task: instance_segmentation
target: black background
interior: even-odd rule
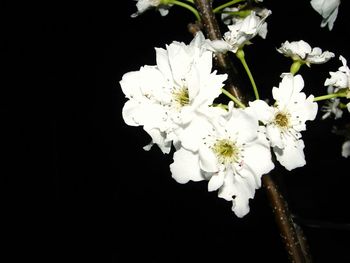
[[[141,148],[150,140],[141,128],[129,127],[122,121],[121,110],[126,100],[118,84],[124,74],[146,64],[155,65],[155,47],[163,47],[175,40],[190,43],[191,37],[185,26],[194,19],[191,13],[178,7],[173,7],[166,18],[152,10],[133,20],[129,15],[136,11],[135,2],[123,0],[114,2],[62,1],[26,3],[2,2],[1,7],[1,62],[3,66],[0,91],[2,172],[1,182],[4,253],[2,262],[17,262],[22,259],[49,262],[139,262],[228,262],[288,262],[264,189],[257,190],[255,199],[250,201],[251,213],[239,220],[231,210],[231,204],[217,197],[217,192],[207,193],[207,182],[179,184],[172,180],[168,165],[172,162],[171,154],[165,157],[156,146],[148,153]],[[293,212],[306,220],[327,222],[326,226],[320,228],[303,225],[315,262],[350,262],[348,231],[343,226],[349,222],[348,159],[340,157],[342,138],[331,133],[333,120],[320,121],[319,113],[316,121],[308,123],[308,130],[303,133],[307,165],[288,173],[278,165],[274,172]],[[337,56],[327,64],[301,68],[300,72],[305,80],[305,93],[317,95],[325,94],[324,80],[341,65],[337,57],[341,54],[350,61],[350,52],[347,40],[349,3],[342,1],[333,32],[320,27],[321,18],[310,6],[308,1],[265,1],[273,14],[268,19],[269,32],[266,40],[254,39],[253,44],[245,48],[246,57],[264,98],[270,97],[271,88],[278,85],[280,73],[287,71],[291,62],[275,51],[285,40],[293,41],[302,39],[315,46],[334,52]]]

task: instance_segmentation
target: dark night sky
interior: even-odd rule
[[[162,18],[158,12],[150,11],[135,19],[129,17],[136,9],[135,2],[122,0],[111,3],[76,1],[53,1],[49,3],[1,4],[1,62],[4,66],[0,95],[0,108],[3,134],[0,147],[2,152],[2,184],[5,252],[6,262],[17,262],[21,259],[51,262],[73,261],[78,262],[133,262],[139,259],[145,262],[228,262],[266,262],[288,262],[264,190],[257,190],[255,199],[250,201],[251,213],[239,220],[231,210],[231,204],[217,197],[217,193],[207,193],[207,182],[179,184],[172,179],[168,166],[172,161],[171,155],[166,157],[155,147],[148,153],[141,149],[150,140],[141,128],[129,127],[122,121],[121,112],[125,99],[118,83],[123,74],[146,64],[155,65],[155,47],[163,47],[175,40],[189,43],[191,36],[186,30],[187,23],[194,20],[190,13],[177,7],[172,8],[168,16]],[[270,96],[270,87],[278,85],[280,73],[288,70],[290,61],[275,51],[285,39],[291,41],[303,39],[312,45],[336,53],[336,58],[327,64],[301,68],[301,73],[305,79],[307,94],[324,95],[323,83],[329,71],[336,71],[341,64],[337,57],[341,54],[350,61],[350,50],[347,40],[349,3],[343,0],[333,32],[319,27],[321,18],[309,5],[309,1],[299,1],[287,7],[287,1],[264,1],[273,13],[269,20],[267,40],[253,39],[254,44],[246,48],[246,57],[264,97]],[[350,160],[339,157],[343,138],[330,133],[333,121],[329,120],[320,123],[320,113],[315,122],[309,124],[304,136],[307,165],[290,173],[278,166],[274,172],[294,213],[305,219],[342,224],[350,222],[347,166]],[[350,262],[348,231],[336,227],[304,227],[315,262]]]

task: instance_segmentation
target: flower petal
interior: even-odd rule
[[[253,177],[248,177],[244,178],[238,175],[231,174],[226,174],[223,186],[220,188],[218,196],[225,199],[225,200],[232,201],[232,210],[238,217],[242,217],[248,213],[250,209],[249,206],[249,199],[254,197],[255,191],[255,187],[256,183]]]
[[[260,100],[256,100],[252,102],[249,102],[249,106],[253,109],[255,114],[256,114],[257,118],[265,124],[269,123],[273,118],[274,114],[274,108],[269,106],[265,101]]]
[[[207,147],[206,145],[202,145],[200,148],[199,152],[200,162],[200,167],[203,171],[211,173],[215,173],[219,171],[218,162],[217,158],[212,150]]]
[[[201,173],[200,171],[198,154],[196,154],[183,148],[181,148],[175,152],[173,158],[174,162],[170,165],[170,169],[172,174],[172,176],[178,183],[182,183],[182,184],[186,183],[191,180],[194,181],[200,181],[205,179]]]
[[[208,183],[208,191],[215,191],[220,188],[223,184],[224,182],[225,174],[224,172],[220,172],[212,175]]]
[[[350,140],[346,141],[345,141],[342,146],[342,156],[346,158],[350,156]]]
[[[284,150],[277,147],[274,147],[273,149],[277,159],[286,169],[290,171],[296,168],[304,166],[306,163],[303,148],[304,150],[304,144],[303,140],[294,140],[293,138],[287,137],[285,138],[289,141],[285,144]]]

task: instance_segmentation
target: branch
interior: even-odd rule
[[[218,40],[222,39],[221,32],[217,21],[213,12],[212,5],[212,0],[193,0],[201,17],[201,22],[207,35],[210,40]],[[240,84],[240,80],[239,75],[237,70],[232,63],[227,54],[217,53],[216,56],[216,62],[219,70],[228,74],[227,90],[232,94],[241,101],[245,104],[245,99],[243,95],[240,90],[241,85]]]
[[[312,261],[311,257],[306,239],[300,227],[293,221],[292,216],[289,210],[287,203],[279,191],[276,185],[269,174],[265,174],[262,178],[263,185],[267,192],[275,217],[279,230],[289,256],[290,262],[301,263],[311,263]]]

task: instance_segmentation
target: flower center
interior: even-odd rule
[[[216,155],[220,163],[225,164],[239,161],[239,155],[240,151],[239,149],[233,141],[226,139],[220,139],[222,140],[217,140],[213,146],[212,149]]]
[[[189,104],[189,95],[188,88],[186,87],[182,87],[178,89],[174,91],[173,90],[173,95],[175,102],[177,102],[181,108],[182,107],[185,106]]]
[[[280,112],[278,112],[275,116],[275,123],[279,126],[281,127],[279,128],[288,128],[290,125],[289,114],[284,113]]]

